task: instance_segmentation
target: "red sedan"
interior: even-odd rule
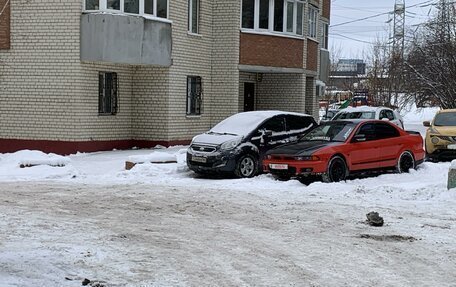
[[[345,180],[348,176],[360,172],[386,170],[395,170],[399,172],[407,172],[423,162],[425,154],[423,147],[423,140],[420,134],[416,132],[407,132],[388,122],[377,120],[346,120],[327,122],[317,127],[301,138],[299,142],[280,146],[267,152],[263,164],[263,170],[270,173],[278,179],[285,180],[296,177],[302,182],[308,184],[320,176],[324,182],[336,182]]]

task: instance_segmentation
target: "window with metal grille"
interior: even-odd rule
[[[187,79],[187,105],[186,114],[189,115],[199,115],[201,114],[202,92],[202,84],[201,77],[197,76],[188,76]]]
[[[118,110],[117,99],[118,101],[118,82],[117,73],[111,72],[99,72],[99,109],[98,107],[99,114],[104,114],[104,115],[108,114],[115,115]]]

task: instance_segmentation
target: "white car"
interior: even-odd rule
[[[387,120],[395,124],[404,130],[403,120],[401,115],[396,111],[386,107],[378,107],[362,106],[357,107],[348,107],[339,111],[331,120],[352,119],[368,119]]]

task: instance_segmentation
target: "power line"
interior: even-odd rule
[[[372,42],[370,42],[358,39],[343,35],[344,34],[335,33],[333,33],[328,36],[330,37],[335,35],[336,36],[337,36],[351,40],[358,42],[369,44],[375,44]]]
[[[331,27],[335,27],[344,25],[352,23],[366,20],[378,17],[383,15],[392,14],[395,12],[393,11],[387,11],[389,12],[385,12],[369,16],[353,20],[337,24],[333,25],[331,25]],[[436,0],[428,0],[423,2],[422,2],[409,6],[405,7],[408,8],[410,8],[420,6],[420,7],[426,7],[421,5],[427,4]],[[437,3],[432,3],[428,5],[434,5]]]

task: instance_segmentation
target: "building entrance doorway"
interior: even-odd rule
[[[253,83],[244,83],[244,111],[253,111],[255,107],[255,84]]]

